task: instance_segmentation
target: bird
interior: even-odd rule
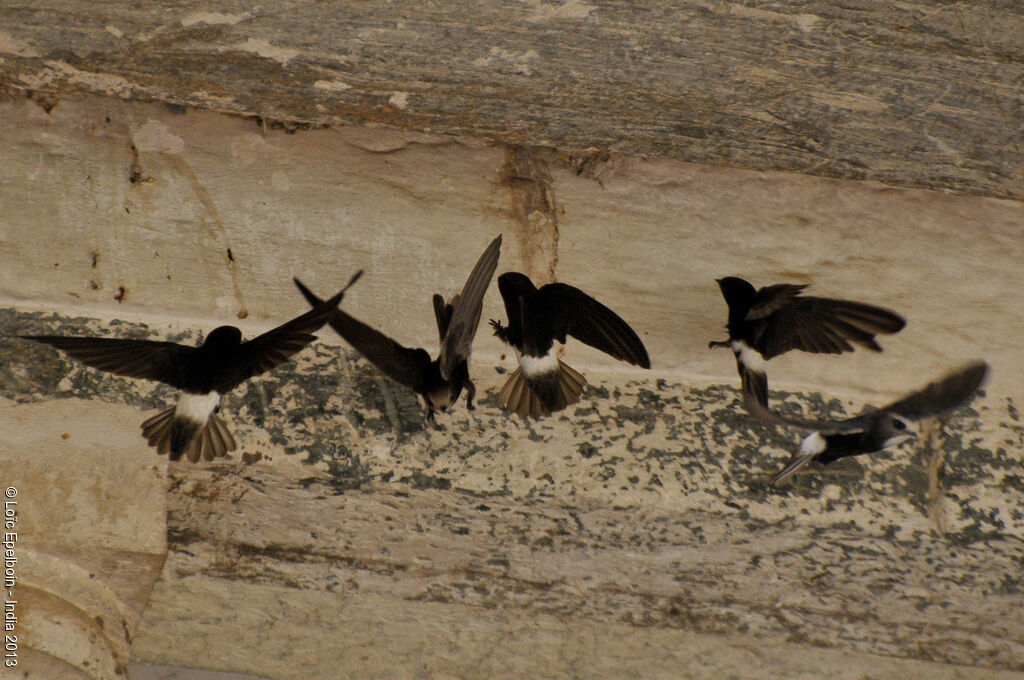
[[[561,410],[578,401],[587,382],[584,376],[558,358],[554,341],[564,344],[569,335],[615,358],[646,369],[650,369],[650,360],[646,349],[635,331],[613,311],[578,288],[562,283],[550,283],[537,288],[527,276],[518,272],[508,272],[499,276],[498,284],[508,319],[508,327],[495,320],[490,321],[495,335],[515,351],[519,366],[508,379],[497,397],[508,410],[523,417],[539,418]]]
[[[223,421],[215,414],[222,396],[246,380],[278,366],[317,338],[312,334],[323,326],[332,310],[339,304],[348,288],[362,276],[361,269],[351,279],[346,287],[323,304],[251,340],[243,342],[241,332],[237,327],[225,325],[213,329],[197,347],[168,342],[146,340],[46,335],[20,335],[21,338],[52,346],[88,366],[122,376],[163,382],[181,391],[176,404],[141,423],[142,434],[159,455],[169,455],[169,460],[178,461],[183,455],[193,464],[202,458],[208,461],[237,449],[237,442]]]
[[[857,302],[800,295],[809,284],[777,284],[756,289],[749,282],[737,277],[725,277],[716,280],[729,308],[727,328],[729,336],[728,341],[710,341],[709,348],[728,347],[733,350],[740,375],[744,402],[755,400],[763,409],[768,407],[768,389],[765,369],[767,360],[795,349],[813,353],[839,354],[855,350],[851,342],[879,352],[883,350],[874,337],[879,333],[892,334],[904,328],[905,320],[893,311]]]
[[[911,427],[913,422],[950,412],[967,404],[984,384],[989,373],[989,366],[984,361],[974,361],[963,366],[888,405],[845,420],[817,422],[788,418],[770,411],[755,401],[748,406],[748,411],[757,419],[768,424],[793,427],[813,431],[801,443],[784,468],[770,479],[771,483],[776,484],[783,482],[812,460],[826,465],[845,457],[879,452],[916,437]]]
[[[328,321],[333,330],[337,333],[383,373],[421,396],[427,409],[427,421],[435,423],[435,410],[444,412],[458,401],[463,389],[467,390],[466,409],[474,410],[475,387],[469,375],[469,361],[473,342],[482,312],[482,301],[498,263],[502,238],[499,234],[483,252],[466,281],[462,291],[446,303],[440,294],[433,295],[432,301],[440,342],[440,354],[433,362],[424,348],[407,348],[348,314],[340,309],[331,314]],[[293,281],[311,305],[320,304],[321,300],[297,278]]]

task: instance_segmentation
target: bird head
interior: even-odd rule
[[[740,278],[732,276],[716,279],[722,294],[730,308],[735,304],[741,306],[749,306],[757,293],[756,289],[748,282]]]
[[[912,423],[904,417],[889,413],[881,424],[881,433],[884,438],[884,443],[883,448],[887,448],[895,446],[905,441],[916,438],[916,434],[911,427]]]
[[[242,336],[241,332],[238,328],[231,326],[222,326],[216,328],[207,335],[203,343],[203,347],[210,348],[227,348],[236,347],[241,344]]]
[[[457,392],[453,395],[454,390],[452,385],[446,384],[436,389],[429,392],[425,397],[428,407],[442,412],[446,412],[448,407],[456,400],[458,396]]]
[[[537,290],[535,286],[527,276],[518,272],[507,272],[499,276],[498,281],[499,291],[505,300],[511,299],[516,299],[521,296],[530,294]]]

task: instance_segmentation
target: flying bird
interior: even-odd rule
[[[785,467],[770,480],[774,485],[782,482],[813,460],[825,465],[844,457],[878,452],[895,446],[917,436],[910,427],[913,422],[950,412],[968,403],[985,382],[989,369],[985,362],[978,361],[966,365],[882,408],[845,420],[829,422],[813,422],[783,417],[754,402],[747,404],[751,415],[765,423],[814,430],[802,442]]]
[[[766,361],[794,349],[815,353],[839,354],[854,350],[852,342],[877,352],[883,350],[874,338],[878,333],[898,333],[905,325],[905,320],[893,311],[857,302],[815,297],[805,297],[800,294],[808,285],[780,284],[755,289],[750,283],[737,277],[726,277],[716,280],[729,308],[727,328],[730,338],[726,341],[711,341],[708,348],[728,347],[733,350],[741,380],[744,403],[753,400],[766,409],[768,405],[768,389],[765,369]]]
[[[342,291],[312,310],[244,343],[241,331],[234,326],[220,326],[209,333],[202,344],[195,347],[160,341],[44,335],[23,335],[19,337],[53,346],[86,365],[121,376],[160,381],[181,391],[176,405],[144,421],[141,426],[144,436],[160,455],[169,454],[170,460],[175,461],[185,455],[189,461],[211,460],[237,448],[237,443],[226,425],[214,412],[218,408],[221,396],[251,377],[261,374],[283,363],[315,339],[314,333],[324,325],[330,312],[340,303],[346,291],[363,274],[360,269]]]
[[[563,409],[578,401],[587,382],[584,376],[558,358],[554,342],[565,343],[569,335],[617,359],[649,369],[650,361],[645,347],[633,329],[613,311],[579,289],[563,283],[550,283],[538,289],[523,273],[509,272],[499,276],[498,284],[504,303],[509,326],[502,326],[498,321],[490,320],[495,335],[515,350],[519,366],[508,379],[498,396],[498,400],[509,410],[521,416],[538,418]]]
[[[464,388],[467,392],[466,402],[468,410],[474,410],[475,387],[470,378],[468,365],[472,346],[482,312],[482,301],[498,262],[502,238],[500,234],[489,245],[480,257],[460,293],[446,303],[441,295],[435,294],[432,300],[440,342],[440,355],[432,361],[427,351],[421,348],[407,348],[339,309],[329,316],[329,324],[335,331],[384,374],[420,395],[426,404],[428,421],[434,422],[434,410],[445,411],[458,400]],[[312,306],[322,302],[300,280],[294,279],[296,285]]]

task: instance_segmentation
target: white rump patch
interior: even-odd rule
[[[798,449],[797,456],[802,457],[810,457],[821,453],[825,451],[827,447],[827,442],[820,432],[816,431],[805,438]]]
[[[205,425],[210,415],[218,405],[221,396],[217,391],[213,391],[205,395],[181,393],[174,413],[175,419],[187,420],[201,425]]]
[[[737,357],[745,366],[752,370],[762,373],[766,373],[766,362],[762,355],[741,341],[735,340],[730,342],[730,346]]]
[[[522,369],[524,374],[528,377],[551,373],[557,371],[559,365],[556,350],[553,345],[551,349],[546,356],[538,357],[522,354],[516,351],[518,361]]]

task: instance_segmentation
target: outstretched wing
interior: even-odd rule
[[[184,388],[181,367],[197,349],[169,342],[142,340],[42,335],[21,335],[20,337],[49,345],[63,351],[71,357],[90,367],[126,377],[146,379],[164,382],[180,389]]]
[[[552,314],[556,336],[562,340],[567,334],[615,358],[645,368],[650,368],[650,361],[645,347],[635,331],[620,317],[610,309],[582,291],[568,284],[552,283],[539,288],[539,293]]]
[[[905,326],[905,319],[889,310],[856,302],[813,297],[799,297],[800,286],[784,284],[759,290],[758,298],[765,290],[771,293],[753,307],[747,318],[753,321],[760,320],[751,344],[768,359],[794,349],[815,353],[839,354],[853,350],[852,342],[876,351],[882,350],[874,339],[877,333],[896,333]]]
[[[930,383],[920,390],[910,394],[893,403],[886,406],[881,410],[899,415],[915,421],[934,416],[953,410],[967,403],[983,385],[987,378],[989,370],[988,364],[980,360],[966,365]]]
[[[452,304],[447,304],[444,299],[440,294],[434,294],[432,300],[439,337],[439,346],[444,347],[445,336],[449,327],[453,311],[453,306],[458,300],[458,296],[453,297]]]
[[[346,292],[361,276],[363,272],[359,270],[342,290],[325,302],[322,302],[309,311],[269,331],[241,344],[239,351],[238,372],[232,377],[237,385],[244,380],[277,367],[316,339],[315,333],[326,323],[330,315],[337,307]]]
[[[892,413],[915,421],[942,414],[966,404],[982,386],[987,378],[989,366],[981,360],[966,365],[930,383],[923,388],[907,395],[895,402],[877,410],[872,410],[862,415],[839,421],[811,421],[781,416],[744,393],[744,405],[749,414],[761,421],[773,425],[793,427],[809,431],[819,431],[822,435],[845,434],[864,431],[875,420],[880,412]]]
[[[766,424],[785,427],[791,427],[808,431],[833,432],[844,423],[850,422],[849,429],[843,429],[844,432],[863,430],[863,424],[853,422],[861,417],[847,421],[814,421],[784,416],[774,411],[770,410],[766,403],[762,403],[755,390],[743,389],[743,404],[749,415]]]
[[[461,292],[454,300],[447,326],[443,333],[440,354],[440,369],[443,379],[448,380],[456,366],[469,358],[474,337],[477,330],[482,312],[482,303],[484,295],[491,281],[499,259],[502,238],[500,234],[488,246],[478,260],[467,280]],[[435,296],[435,313],[437,309],[437,301]]]
[[[339,309],[330,314],[328,322],[333,329],[368,360],[389,377],[417,392],[422,392],[425,388],[426,375],[431,363],[429,355],[424,349],[410,349],[405,347]],[[321,305],[321,300],[296,278],[294,282],[311,305]]]
[[[750,309],[746,313],[745,320],[755,320],[765,318],[785,307],[810,284],[777,284],[764,287],[757,291]]]

